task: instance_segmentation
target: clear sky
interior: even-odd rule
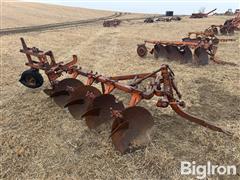
[[[217,7],[217,12],[224,12],[228,9],[234,9],[240,8],[240,0],[26,0],[24,1],[39,2],[53,4],[65,5],[66,6],[81,7],[95,9],[110,10],[115,11],[132,12],[151,13],[155,13],[164,14],[166,10],[173,10],[175,14],[190,14],[193,12],[198,12],[201,8],[205,8],[205,12],[209,11]]]

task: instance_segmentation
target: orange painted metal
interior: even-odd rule
[[[179,115],[188,120],[215,131],[230,134],[219,127],[213,125],[204,120],[193,116],[185,112],[180,108],[185,106],[185,104],[181,99],[182,95],[177,88],[174,82],[174,74],[168,65],[164,64],[154,72],[128,75],[107,77],[91,71],[86,71],[75,65],[77,62],[77,56],[73,55],[73,60],[68,63],[56,63],[52,53],[47,54],[42,51],[27,47],[23,39],[21,39],[23,47],[21,52],[27,55],[28,61],[26,65],[33,69],[42,70],[46,73],[53,88],[52,91],[48,89],[45,93],[54,97],[63,96],[67,99],[61,100],[60,104],[70,108],[71,105],[78,105],[83,107],[88,111],[76,113],[77,109],[72,107],[72,114],[78,118],[84,117],[89,128],[95,128],[113,117],[115,120],[112,127],[112,139],[115,146],[122,153],[126,151],[126,149],[134,138],[139,136],[141,132],[144,133],[152,126],[153,122],[151,114],[144,108],[136,106],[140,101],[150,99],[154,96],[158,96],[159,100],[157,104],[158,107],[166,108],[170,105],[173,110]],[[111,94],[116,89],[131,95],[131,98],[128,105],[128,108],[124,109],[124,105]],[[142,89],[137,86],[147,79],[151,78],[155,79],[149,83],[148,87]],[[95,89],[89,88],[95,83],[101,83],[103,90],[102,94]],[[82,85],[80,81],[75,83],[77,76],[81,76],[87,78],[87,86]],[[74,77],[69,80],[65,80],[58,81],[58,77],[62,76],[64,72]],[[39,57],[39,61],[32,61],[31,56]],[[122,83],[125,80],[134,80],[131,84]],[[48,56],[52,57],[50,63],[47,58]],[[88,106],[83,105],[84,101],[88,102]],[[123,144],[126,139],[127,146]],[[76,84],[77,89],[75,92],[75,85]],[[175,93],[178,97],[173,97]],[[144,116],[148,119],[144,120],[143,116]],[[141,123],[136,122],[139,119]],[[60,85],[64,83],[64,87]],[[195,44],[193,43],[185,43],[188,44]],[[131,129],[125,129],[129,127]]]

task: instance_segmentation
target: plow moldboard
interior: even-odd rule
[[[138,106],[133,106],[135,107],[130,107],[126,109],[122,112],[122,117],[116,118],[113,123],[111,137],[114,145],[116,149],[120,151],[121,153],[125,153],[129,148],[129,145],[135,140],[140,137],[145,137],[146,139],[146,134],[148,130],[152,127],[154,123],[153,118],[149,111],[142,107]]]

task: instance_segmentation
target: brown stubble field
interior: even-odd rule
[[[143,59],[139,58],[136,53],[136,45],[145,39],[174,40],[179,40],[189,32],[202,30],[213,24],[222,24],[228,17],[218,17],[214,16],[204,19],[190,19],[186,17],[180,22],[145,24],[140,21],[123,22],[118,28],[103,28],[99,22],[93,25],[41,32],[36,32],[3,36],[1,38],[1,112],[2,118],[0,122],[1,133],[0,142],[1,169],[0,178],[14,179],[108,179],[194,179],[193,176],[180,176],[180,161],[195,161],[199,164],[204,164],[208,161],[217,164],[234,164],[238,166],[238,176],[232,177],[212,177],[208,179],[239,179],[240,158],[239,85],[239,67],[234,67],[227,65],[218,65],[211,63],[207,66],[201,67],[190,65],[181,65],[177,62],[160,59],[156,60],[150,55]],[[24,64],[26,60],[25,56],[18,51],[21,47],[19,37],[24,37],[29,46],[35,46],[45,50],[53,50],[57,61],[70,61],[73,54],[77,55],[79,60],[78,64],[86,69],[96,71],[107,76],[146,72],[150,72],[156,69],[163,63],[168,63],[175,73],[177,85],[187,105],[186,111],[210,121],[234,133],[233,137],[229,137],[221,133],[217,133],[188,122],[177,115],[170,109],[160,109],[155,106],[156,99],[141,102],[140,105],[148,109],[154,117],[155,123],[151,137],[151,142],[144,148],[129,154],[121,155],[115,151],[108,136],[110,132],[110,124],[105,125],[97,130],[93,131],[89,130],[83,121],[74,120],[67,111],[58,107],[41,91],[50,85],[46,81],[42,87],[36,90],[27,89],[18,82],[19,76],[26,68]],[[239,65],[239,32],[234,35],[237,41],[220,44],[217,55],[221,60],[233,62]],[[118,91],[114,93],[117,98],[126,102],[129,96]]]

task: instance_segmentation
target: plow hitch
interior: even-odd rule
[[[112,122],[112,127],[110,137],[115,148],[122,153],[126,153],[134,146],[141,146],[149,140],[148,135],[154,123],[154,119],[150,112],[145,108],[138,105],[141,100],[149,100],[155,96],[159,98],[156,106],[163,108],[171,107],[178,115],[190,121],[205,127],[211,130],[228,134],[228,132],[206,121],[191,115],[183,111],[185,103],[181,100],[182,96],[175,84],[173,71],[165,64],[161,65],[160,68],[153,72],[109,77],[98,74],[91,71],[87,71],[76,65],[78,59],[74,54],[73,60],[65,64],[56,62],[51,51],[44,52],[36,48],[31,48],[27,47],[23,39],[21,38],[23,49],[19,50],[27,56],[28,62],[25,64],[31,68],[28,71],[34,72],[32,76],[40,70],[44,71],[50,82],[51,88],[44,90],[45,94],[52,98],[57,105],[68,110],[75,120],[85,120],[87,126],[91,129],[97,128],[107,122]],[[118,90],[124,93],[130,94],[129,104],[125,105],[112,94],[113,90]],[[144,87],[137,86],[144,81],[149,81],[148,86]],[[86,84],[77,79],[78,75],[86,78]],[[102,87],[101,91],[92,85],[100,83]],[[59,79],[65,73],[71,77],[60,80]],[[34,89],[41,86],[42,82],[39,84],[35,83]],[[29,84],[21,83],[24,85],[31,88]],[[33,56],[38,60],[31,60]],[[132,81],[130,84],[125,82],[130,80]]]

